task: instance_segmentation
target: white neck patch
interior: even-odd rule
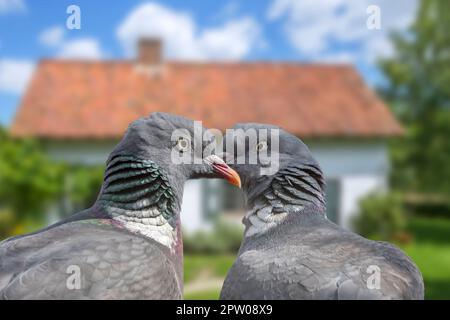
[[[287,216],[287,212],[277,213],[273,213],[272,210],[273,208],[270,206],[266,206],[261,208],[253,209],[247,212],[246,219],[250,222],[245,233],[245,237],[262,234],[267,231],[281,223]]]
[[[148,209],[135,211],[133,210],[126,210],[118,208],[110,207],[107,210],[112,216],[114,220],[120,222],[128,230],[132,232],[137,233],[154,240],[167,247],[173,252],[174,252],[177,239],[177,232],[176,228],[172,227],[155,206]]]

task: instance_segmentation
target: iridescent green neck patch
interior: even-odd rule
[[[117,208],[126,211],[145,211],[155,207],[163,217],[170,222],[176,213],[175,204],[175,197],[164,170],[152,161],[144,159],[140,159],[133,156],[120,155],[112,158],[108,163],[105,173],[103,188],[102,192],[99,198],[100,203],[108,207]]]

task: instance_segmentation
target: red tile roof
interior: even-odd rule
[[[20,136],[31,135],[44,138],[116,138],[122,135],[127,126],[131,121],[155,111],[162,111],[183,115],[195,120],[202,120],[205,126],[220,129],[231,128],[235,122],[258,122],[275,124],[302,137],[330,137],[337,136],[360,137],[383,137],[401,134],[402,128],[387,107],[366,85],[352,66],[342,65],[319,65],[284,63],[181,63],[167,62],[159,74],[153,75],[138,70],[134,63],[113,61],[93,62],[42,60],[39,65],[20,106],[12,128],[13,134]]]

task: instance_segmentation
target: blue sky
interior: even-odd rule
[[[382,78],[376,67],[376,58],[395,54],[387,35],[393,30],[405,30],[412,20],[417,9],[417,0],[335,0],[331,1],[297,0],[194,1],[184,0],[155,1],[57,0],[0,0],[0,123],[8,125],[12,121],[17,105],[38,60],[44,57],[63,59],[120,59],[133,57],[136,39],[142,36],[158,36],[164,39],[167,59],[205,61],[246,61],[263,60],[332,63],[351,63],[355,65],[369,84],[376,85]],[[81,11],[81,30],[69,30],[66,26],[66,8],[71,5],[77,5]],[[375,4],[380,10],[380,29],[371,30],[367,28],[366,23],[372,11],[367,12],[369,6]]]

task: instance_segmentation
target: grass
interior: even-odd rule
[[[208,271],[208,274],[213,277],[224,278],[231,267],[235,259],[235,256],[230,254],[231,255],[184,255],[184,279],[185,283],[191,282],[203,271]]]
[[[410,220],[409,229],[415,239],[409,244],[401,247],[415,262],[421,271],[424,278],[426,299],[450,299],[450,219],[436,218],[427,218],[415,217]],[[196,281],[200,283],[207,280],[200,275],[218,279],[223,279],[231,266],[235,258],[233,255],[190,255],[186,254],[184,259],[185,263],[185,284],[188,285]],[[218,299],[220,292],[220,282],[216,282],[216,287],[202,290],[185,293],[185,299],[199,300],[212,299]]]
[[[184,255],[184,274],[185,290],[184,299],[193,300],[218,300],[220,293],[221,285],[228,271],[231,267],[235,259],[235,255]],[[200,289],[204,283],[204,289],[200,290],[189,290],[189,286],[195,283],[199,285]]]
[[[410,222],[410,230],[414,237],[414,241],[410,244],[402,247],[406,252],[415,262],[421,271],[425,282],[425,295],[426,299],[450,299],[450,219],[438,218],[413,218]]]
[[[220,295],[220,288],[216,288],[218,289],[199,291],[200,292],[185,293],[184,295],[184,299],[187,300],[218,300]]]

